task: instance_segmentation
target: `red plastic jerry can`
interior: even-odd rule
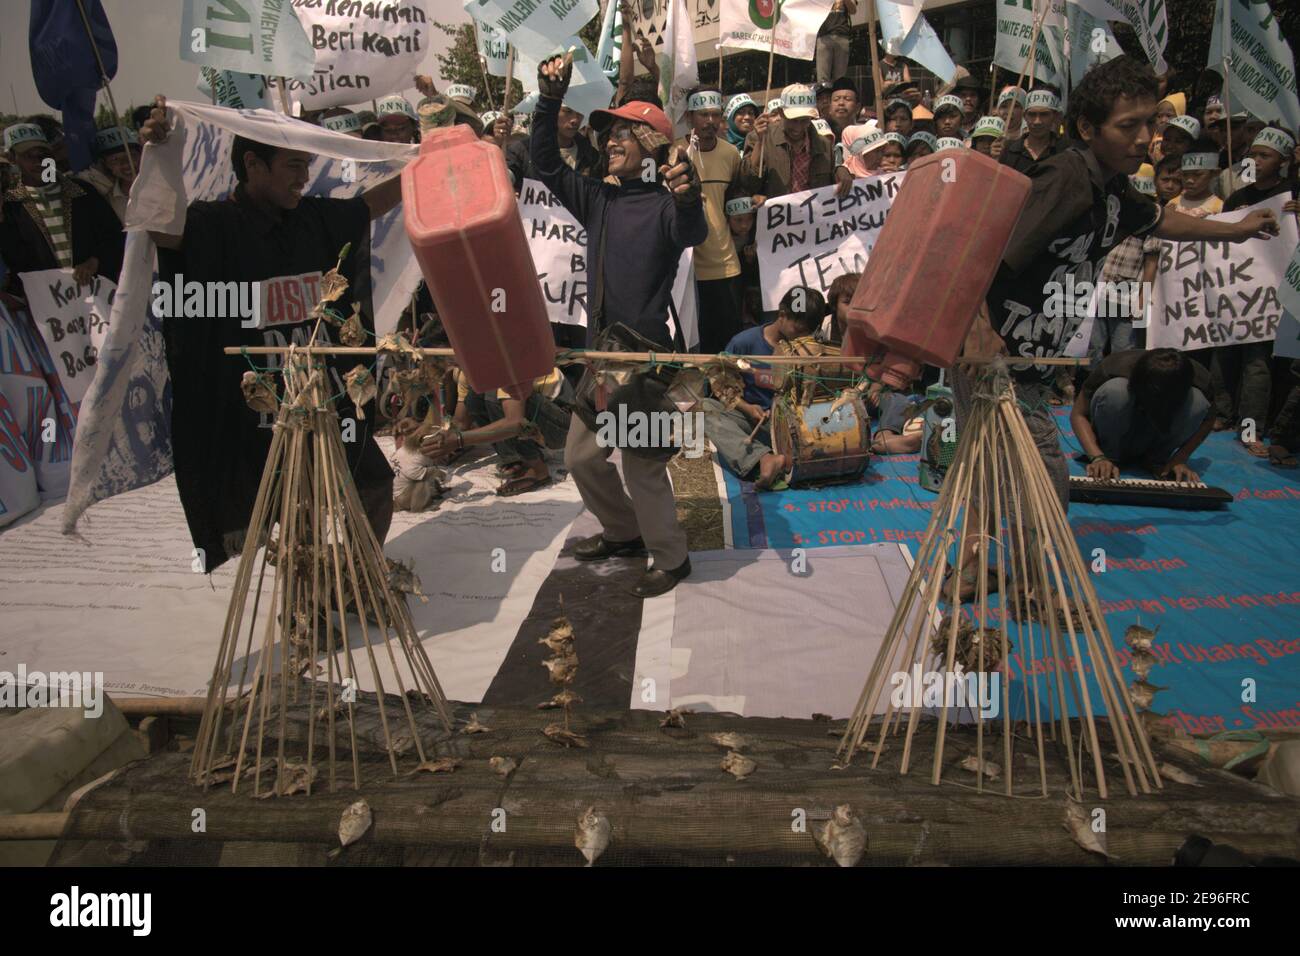
[[[401,172],[405,228],[458,361],[475,392],[503,388],[522,401],[531,391],[533,379],[550,374],[555,362],[554,337],[502,153],[498,148],[479,140],[467,124],[429,132],[421,143],[420,155]]]
[[[910,165],[850,303],[843,354],[876,358],[867,368],[868,375],[901,390],[919,375],[922,362],[945,368],[953,364],[996,273],[1030,193],[1030,180],[1019,172],[975,151],[940,151]]]

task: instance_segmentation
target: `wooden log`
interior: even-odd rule
[[[0,814],[0,841],[16,841],[57,839],[64,835],[65,826],[71,814],[56,812],[44,813],[10,814]]]

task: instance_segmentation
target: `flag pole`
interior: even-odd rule
[[[490,110],[495,110],[494,98],[491,92],[486,56],[482,52],[482,40],[477,19],[472,18],[472,24],[474,32],[477,56],[484,81],[485,96]]]
[[[718,45],[719,56],[718,71],[718,83],[719,93],[725,95],[723,84],[723,64],[725,53],[723,46],[720,42]]]
[[[769,51],[769,56],[765,94],[770,93],[771,89],[774,60],[775,36],[779,23],[782,3],[778,0],[775,6],[775,15],[770,36]],[[760,144],[758,162],[758,175],[760,179],[764,174],[765,167],[764,160],[765,146],[769,135],[765,130],[763,138]]]
[[[1231,26],[1232,20],[1230,0],[1219,0],[1223,8],[1223,22],[1221,30],[1223,59],[1223,78],[1222,95],[1225,117],[1225,139],[1228,162],[1229,184],[1231,184],[1232,160],[1232,132],[1230,90],[1231,46]]]
[[[1032,86],[1033,81],[1033,70],[1036,59],[1036,48],[1042,25],[1046,15],[1050,7],[1050,3],[1045,3],[1042,10],[1035,19],[1031,39],[1029,56],[1024,63],[1016,82],[1017,87],[1021,86],[1028,72]],[[1033,0],[1032,12],[1034,6],[1037,6],[1038,0]]]
[[[506,70],[505,87],[503,92],[502,107],[501,112],[508,114],[510,111],[510,99],[514,76],[515,54],[515,48],[513,44],[508,44],[507,65]]]
[[[126,131],[117,108],[105,67],[89,21],[82,0],[76,0],[78,9],[92,49],[94,53],[101,80],[114,115],[115,125],[119,131],[122,138],[124,149],[133,178],[137,175],[133,157],[127,141]]]
[[[991,81],[991,88],[989,104],[986,115],[992,115],[994,112],[994,106],[997,93],[998,67],[996,63],[990,63]]]
[[[880,129],[884,129],[882,77],[879,55],[879,45],[877,40],[876,23],[877,12],[874,0],[868,0],[867,15],[871,56],[874,103],[877,124]]]

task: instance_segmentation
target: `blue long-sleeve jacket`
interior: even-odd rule
[[[709,232],[702,201],[680,207],[662,184],[635,179],[624,181],[617,186],[583,176],[570,169],[559,154],[556,129],[560,100],[542,96],[535,109],[531,139],[532,161],[542,181],[587,231],[588,301],[594,297],[597,268],[604,271],[604,309],[606,325],[621,322],[668,350],[673,347],[668,325],[671,291],[682,251],[703,242]],[[607,230],[604,263],[598,263],[602,223]],[[598,330],[588,322],[588,345]]]

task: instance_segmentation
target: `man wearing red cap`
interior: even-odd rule
[[[620,323],[663,350],[672,352],[675,341],[668,324],[672,288],[682,250],[702,243],[709,234],[698,176],[688,160],[668,157],[673,128],[662,110],[648,102],[632,101],[615,110],[594,110],[590,123],[602,138],[609,174],[620,180],[618,186],[579,175],[562,160],[557,141],[557,116],[573,70],[571,56],[549,58],[539,66],[539,95],[531,140],[532,162],[543,182],[586,229],[588,274],[588,347],[603,330]],[[579,543],[572,552],[576,559],[589,562],[650,552],[654,562],[632,591],[642,598],[665,593],[691,572],[685,533],[677,523],[674,497],[665,460],[622,451],[624,483],[609,458],[614,448],[603,444],[581,414],[573,414],[564,457],[586,506],[601,522],[603,532]]]

